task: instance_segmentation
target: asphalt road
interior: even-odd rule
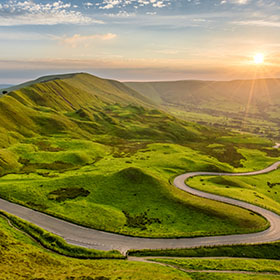
[[[227,245],[248,243],[253,244],[280,240],[280,216],[270,211],[248,203],[233,199],[217,195],[207,193],[197,190],[191,188],[184,183],[186,179],[192,177],[200,175],[215,175],[244,176],[261,174],[269,172],[276,169],[280,165],[280,161],[262,170],[245,173],[226,173],[204,172],[193,172],[184,174],[179,176],[174,179],[174,186],[185,191],[198,196],[218,201],[227,203],[245,208],[255,212],[263,216],[270,222],[270,226],[267,230],[256,233],[232,235],[203,237],[171,239],[160,239],[140,238],[127,236],[95,230],[73,224],[37,211],[0,199],[0,209],[32,223],[64,238],[68,243],[84,247],[102,250],[110,250],[115,249],[125,253],[130,249],[160,249],[183,248],[188,248],[200,246],[219,245]]]

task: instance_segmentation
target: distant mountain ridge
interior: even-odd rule
[[[65,74],[49,75],[37,78],[38,79],[28,81],[20,84],[14,85],[7,85],[5,88],[5,90],[9,92],[20,89],[26,87],[31,86],[38,83],[42,83],[52,81],[52,80],[65,79],[73,77],[80,73],[68,73],[70,74]],[[1,84],[0,87],[1,89]],[[81,72],[80,74],[82,74]]]
[[[244,129],[247,131],[269,135],[278,138],[280,137],[279,127],[280,111],[280,79],[258,79],[254,80],[213,81],[198,81],[192,80],[164,82],[127,82],[126,85],[130,87],[149,98],[166,110],[191,120],[207,124],[212,124],[237,129]],[[257,122],[262,122],[262,126]]]
[[[0,84],[0,92],[1,90],[14,86],[12,84]],[[0,94],[2,93],[1,91]]]

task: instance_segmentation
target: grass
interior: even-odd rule
[[[134,256],[159,256],[182,257],[227,257],[244,258],[248,258],[271,259],[280,260],[280,242],[274,242],[265,244],[243,245],[221,246],[203,247],[185,249],[177,249],[155,250],[132,250],[128,252],[129,255]]]
[[[273,280],[280,279],[280,277],[277,275],[264,275],[252,274],[248,275],[244,274],[240,274],[218,273],[189,273],[189,276],[194,280]]]
[[[265,279],[279,279],[279,276],[259,275],[224,274],[190,273],[185,273],[174,268],[166,267],[154,264],[121,260],[80,260],[58,255],[45,250],[36,242],[21,232],[10,226],[4,218],[0,217],[0,274],[0,278],[8,280],[16,279],[45,280],[59,279],[66,280],[80,280],[84,279],[91,280],[113,280],[120,279],[124,280],[133,279],[138,280],[153,279],[157,280],[171,279],[178,280],[182,279],[186,280],[199,279],[254,279],[260,280]],[[262,267],[273,267],[273,264],[259,262]],[[253,264],[248,263],[247,267]]]
[[[71,257],[79,258],[84,259],[123,259],[124,257],[120,252],[116,251],[100,251],[71,245],[67,243],[60,237],[56,235],[46,231],[37,226],[16,217],[0,210],[0,215],[7,218],[16,227],[30,236],[44,247],[50,250],[59,254]]]
[[[222,259],[171,259],[165,258],[163,259],[151,259],[154,261],[172,265],[178,267],[189,270],[211,270],[238,271],[261,272],[271,272],[280,273],[279,261],[268,260],[262,259],[257,260],[241,259],[234,258]]]
[[[263,174],[254,176],[236,176],[232,177],[230,176],[216,177],[210,176],[196,177],[188,180],[188,184],[192,187],[196,188],[210,192],[234,198],[243,200],[271,210],[279,214],[280,214],[280,201],[279,197],[280,189],[280,179],[279,181],[280,170],[278,169],[274,171],[267,174]]]
[[[152,279],[160,280],[175,279],[179,280],[187,279],[192,280],[187,274],[174,269],[152,264],[147,264],[136,262],[130,262],[123,260],[82,260],[61,256],[45,250],[30,238],[21,232],[11,227],[4,218],[0,217],[0,278],[7,280],[21,279],[38,280],[51,280],[55,279],[68,280],[113,280],[120,279],[124,280],[133,279],[137,280]]]
[[[183,172],[197,170],[232,170],[231,165],[221,163],[215,158],[200,153],[190,148],[174,144],[147,144],[145,148],[133,150],[125,150],[84,140],[73,140],[53,137],[46,140],[34,139],[25,143],[13,145],[9,150],[16,154],[21,160],[22,166],[18,174],[10,174],[2,177],[0,184],[0,195],[4,198],[76,223],[103,230],[136,236],[153,237],[174,237],[201,236],[258,231],[267,227],[266,221],[260,217],[240,208],[192,196],[173,187],[170,183],[172,177]],[[57,160],[61,160],[61,167],[66,168],[62,163],[66,164],[72,162],[65,155],[78,154],[82,151],[89,156],[89,161],[76,161],[74,166],[59,170]],[[56,165],[56,169],[50,169],[52,165]]]
[[[88,227],[129,235],[148,237],[183,237],[255,232],[267,228],[268,224],[262,217],[240,208],[192,196],[172,186],[171,182],[176,175],[190,171],[232,171],[252,169],[255,161],[259,162],[256,168],[262,168],[276,159],[277,155],[267,147],[272,146],[271,141],[247,134],[242,135],[220,129],[183,121],[159,110],[146,98],[118,82],[105,80],[85,74],[79,74],[46,81],[11,92],[0,99],[0,148],[0,176],[0,197]]]

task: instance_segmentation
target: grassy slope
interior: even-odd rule
[[[64,280],[80,280],[85,279],[90,280],[137,279],[135,280],[154,279],[192,279],[185,274],[176,270],[156,265],[123,261],[119,260],[81,260],[69,258],[57,255],[44,250],[35,243],[29,238],[20,232],[12,228],[8,225],[7,221],[0,217],[0,268],[0,278],[6,280],[23,279],[36,280],[34,279],[47,280],[59,279]]]
[[[210,279],[214,277],[213,279],[253,279],[261,280],[268,279],[279,279],[279,276],[252,276],[251,274],[249,278],[245,275],[236,275],[212,274],[210,275],[203,273],[188,274],[175,269],[154,264],[150,264],[138,262],[131,262],[120,260],[81,260],[68,258],[51,253],[43,249],[28,237],[10,226],[7,221],[0,217],[0,242],[1,264],[0,277],[7,280],[18,279],[28,279],[33,280],[37,279],[44,280],[58,279],[65,280],[80,280],[84,279],[91,280],[100,280],[133,279],[137,280],[154,279],[174,279],[178,280],[183,279]],[[260,261],[259,265],[264,271],[274,267],[272,263],[265,263],[265,261]],[[229,265],[222,263],[212,263],[205,260],[203,265],[216,265]],[[247,262],[247,269],[257,262]],[[194,263],[199,261],[193,260]]]
[[[231,197],[244,200],[249,202],[271,210],[279,214],[280,214],[280,201],[279,197],[280,189],[280,181],[279,179],[280,171],[279,169],[275,171],[268,174],[264,174],[255,176],[241,177],[243,176],[231,177],[227,176],[219,177],[210,177],[208,176],[202,179],[198,177],[196,178],[190,179],[188,183],[193,187],[205,190],[209,192],[220,194]]]
[[[148,106],[148,100],[144,97],[120,83],[115,81],[105,80],[86,74],[78,74],[71,78],[53,80],[43,83],[36,84],[11,92],[0,99],[0,112],[1,120],[0,133],[4,135],[1,140],[0,145],[6,147],[19,139],[36,135],[51,135],[56,133],[60,133],[68,134],[73,137],[83,138],[89,138],[93,134],[103,132],[102,121],[109,123],[114,121],[107,118],[103,108],[107,105],[117,103],[123,106],[130,104]]]
[[[275,275],[259,275],[255,274],[255,275],[238,274],[218,273],[190,273],[189,276],[191,276],[193,280],[275,280],[280,278],[279,276]]]
[[[243,167],[240,162],[244,156],[238,152],[237,147],[245,149],[264,149],[271,142],[248,136],[243,138],[236,134],[209,128],[179,120],[151,107],[146,99],[119,82],[101,79],[87,74],[79,74],[73,76],[32,85],[12,92],[0,99],[1,133],[2,149],[0,155],[1,174],[14,173],[1,178],[0,195],[10,200],[96,228],[143,236],[186,236],[246,232],[263,229],[266,225],[263,219],[244,210],[196,198],[171,188],[169,181],[176,175],[188,170],[232,170]],[[262,154],[258,156],[264,167],[270,159]],[[91,211],[84,212],[85,207]]]
[[[178,249],[156,250],[133,250],[129,251],[129,255],[134,256],[159,256],[182,257],[221,257],[244,258],[273,259],[280,260],[280,242],[272,242],[272,243],[249,245],[215,246],[194,248],[188,249]]]
[[[111,152],[109,147],[87,141],[70,141],[53,139],[53,147],[61,148],[71,147],[68,151],[48,152],[37,150],[35,144],[18,144],[10,149],[23,159],[33,162],[23,168],[31,174],[13,174],[2,177],[0,186],[1,196],[37,209],[51,213],[96,228],[143,236],[185,236],[229,233],[242,231],[247,232],[265,227],[264,221],[257,216],[252,216],[248,211],[227,205],[194,197],[172,187],[168,182],[175,174],[190,170],[208,169],[215,166],[225,170],[229,166],[220,164],[217,160],[211,159],[188,148],[172,144],[151,144],[133,154]],[[49,195],[52,192],[63,188],[83,188],[91,193],[86,197],[69,198],[63,201],[57,200]],[[62,171],[57,170],[37,169],[43,163],[53,164],[58,160],[67,163],[83,164],[82,160],[89,164],[74,170]],[[146,211],[148,221],[143,217]],[[129,218],[123,211],[129,213]],[[85,207],[90,211],[83,211]],[[195,156],[196,161],[192,161]]]
[[[163,263],[169,264],[183,268],[189,270],[218,270],[239,271],[263,272],[275,272],[280,273],[279,261],[271,260],[266,260],[262,259],[258,260],[240,259],[228,258],[230,259],[154,259],[157,261]]]
[[[130,234],[146,236],[174,236],[203,235],[236,232],[246,232],[266,226],[264,221],[244,210],[199,199],[172,188],[169,183],[176,174],[193,170],[251,170],[257,158],[260,169],[276,159],[275,155],[269,156],[257,151],[266,149],[271,143],[265,140],[220,131],[181,121],[154,109],[147,99],[117,82],[103,80],[88,75],[80,74],[58,80],[54,79],[14,91],[0,99],[1,137],[0,163],[2,175],[0,189],[0,194],[5,198],[25,204],[35,209],[48,212],[95,227]],[[111,279],[187,279],[186,274],[154,265],[130,263],[119,261],[78,261],[56,256],[39,250],[27,237],[10,228],[1,218],[1,272],[6,279],[83,279]],[[242,276],[227,275],[222,277],[217,275],[212,279],[250,279]],[[193,274],[190,279],[211,279],[208,274]],[[251,279],[264,279],[259,275]],[[84,208],[92,210],[85,213]],[[266,279],[277,279],[269,276]]]
[[[222,127],[226,126],[231,128],[263,134],[275,137],[279,139],[280,135],[278,129],[279,124],[278,120],[280,115],[279,106],[280,101],[279,96],[280,79],[266,79],[253,81],[249,80],[241,80],[225,82],[196,81],[159,82],[127,83],[127,85],[153,100],[158,104],[160,104],[176,115],[191,120],[209,124],[210,123]]]

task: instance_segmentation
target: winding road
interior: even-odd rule
[[[103,250],[118,250],[124,254],[131,249],[164,249],[187,248],[203,246],[220,245],[228,245],[249,243],[252,244],[276,241],[280,239],[280,216],[273,212],[251,204],[242,201],[208,193],[193,189],[185,184],[185,180],[191,177],[205,175],[226,176],[241,176],[256,175],[270,172],[276,169],[280,166],[280,161],[279,161],[262,170],[244,173],[227,173],[205,172],[192,172],[181,175],[175,178],[173,183],[175,187],[197,196],[242,207],[255,212],[266,218],[270,222],[270,227],[266,230],[258,233],[242,234],[219,236],[201,237],[189,238],[167,239],[142,238],[126,236],[117,234],[100,231],[76,225],[71,223],[28,208],[23,206],[0,199],[0,209],[34,224],[65,239],[68,243],[88,248]]]

